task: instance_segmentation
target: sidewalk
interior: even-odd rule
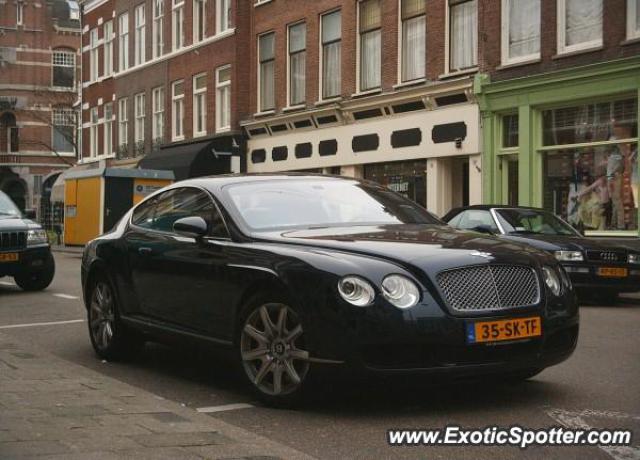
[[[0,459],[22,458],[77,459],[134,459],[179,458],[239,460],[307,459],[312,458],[285,446],[182,406],[83,367],[63,360],[39,350],[35,350],[5,335],[0,334]]]

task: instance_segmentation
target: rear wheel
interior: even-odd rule
[[[308,384],[310,367],[309,354],[306,347],[303,326],[297,313],[292,307],[284,303],[259,303],[248,310],[239,333],[239,351],[244,373],[259,398],[268,404],[278,406],[291,406],[301,399],[304,389]]]
[[[91,342],[94,349],[99,357],[108,360],[121,359],[136,353],[144,343],[140,335],[125,326],[120,320],[115,292],[107,277],[100,275],[93,282],[89,292],[88,325]]]
[[[40,291],[46,289],[51,283],[55,274],[55,264],[53,256],[49,254],[45,261],[45,265],[43,269],[14,276],[14,280],[19,287],[26,291]]]

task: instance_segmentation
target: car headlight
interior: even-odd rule
[[[562,250],[558,251],[555,251],[554,254],[557,260],[564,262],[576,262],[584,260],[583,254],[579,251],[573,251]]]
[[[628,263],[633,264],[640,264],[640,255],[638,254],[629,254],[628,257]]]
[[[372,286],[368,281],[356,276],[346,276],[339,281],[338,286],[338,290],[342,298],[353,305],[360,307],[364,307],[372,304],[375,298],[375,292]]]
[[[561,284],[558,276],[556,272],[553,268],[547,266],[543,266],[542,270],[545,283],[547,286],[555,296],[559,296],[561,291]]]
[[[382,281],[382,294],[391,304],[401,309],[411,308],[417,304],[420,298],[420,293],[418,288],[415,283],[408,278],[400,275],[389,275]]]
[[[33,229],[28,231],[27,236],[27,246],[32,246],[44,244],[48,244],[48,237],[46,231],[42,229]]]

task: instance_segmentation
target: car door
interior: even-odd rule
[[[224,275],[228,256],[224,242],[229,240],[229,236],[215,203],[206,191],[193,187],[183,187],[169,190],[158,196],[152,203],[134,212],[131,228],[126,237],[127,250],[132,280],[143,315],[150,319],[170,324],[186,330],[220,337],[225,333],[224,319],[228,315],[224,310],[224,297],[220,294],[226,290]],[[179,235],[173,229],[173,223],[182,217],[200,216],[208,223],[209,233],[206,238],[198,239]]]

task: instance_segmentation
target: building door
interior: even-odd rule
[[[503,156],[501,161],[503,181],[503,203],[513,206],[517,206],[519,198],[518,193],[519,181],[518,176],[519,172],[518,159],[517,155],[506,155],[508,156]]]
[[[105,232],[111,230],[120,219],[133,205],[133,180],[129,178],[110,177],[105,179],[107,181],[105,189],[104,216],[104,227],[102,230]]]

